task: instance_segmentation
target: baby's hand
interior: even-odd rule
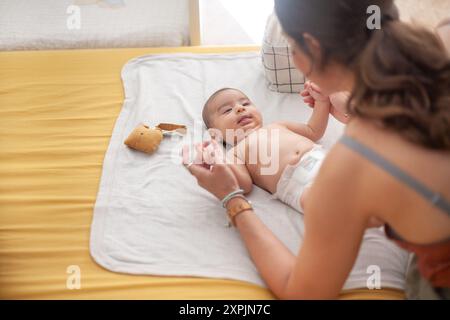
[[[304,86],[304,90],[299,94],[303,97],[304,102],[310,106],[310,107],[314,107],[316,103],[316,101],[319,102],[328,102],[330,101],[329,97],[322,94],[321,89],[317,85],[310,81],[307,81]]]
[[[184,145],[182,149],[182,161],[183,165],[188,166],[195,164],[200,165],[206,167],[206,165],[203,160],[202,150],[205,145],[206,147],[206,143],[201,144],[189,145]]]
[[[223,148],[215,141],[217,140],[212,140],[204,147],[203,148],[202,153],[204,162],[209,165],[220,164],[224,164],[225,162],[225,155],[223,151]]]
[[[188,145],[183,146],[182,151],[182,157],[184,165],[189,166],[192,164],[197,164],[209,169],[211,165],[216,164],[220,164],[224,163],[224,154],[223,150],[216,141],[212,140],[211,141],[207,141],[193,145],[193,147]]]

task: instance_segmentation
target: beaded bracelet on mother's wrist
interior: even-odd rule
[[[244,193],[244,190],[240,189],[231,192],[227,195],[221,200],[222,204],[222,205],[225,209],[227,204],[232,198],[239,197],[243,197]]]

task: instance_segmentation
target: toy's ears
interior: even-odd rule
[[[186,126],[184,125],[175,124],[171,123],[160,123],[154,128],[166,132],[174,132],[178,133],[182,135],[186,134],[187,130]]]
[[[173,131],[182,132],[186,132],[187,129],[185,125],[182,125],[170,123],[161,123],[159,124],[155,127],[165,131]]]
[[[143,122],[141,122],[138,124],[138,128],[140,126],[146,127],[144,128],[149,129],[149,126]]]

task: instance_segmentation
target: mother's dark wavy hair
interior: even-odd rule
[[[285,33],[294,40],[305,53],[312,57],[304,40],[303,33],[308,33],[315,37],[321,45],[321,60],[313,62],[320,70],[331,60],[349,67],[355,74],[355,85],[347,108],[351,115],[374,121],[392,130],[412,142],[431,149],[450,150],[450,58],[438,36],[434,33],[424,28],[400,22],[397,9],[391,0],[275,0],[275,10]],[[366,23],[368,18],[367,9],[371,5],[377,5],[381,10],[381,30],[368,30]]]

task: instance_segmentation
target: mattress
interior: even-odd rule
[[[86,48],[146,47],[180,46],[189,44],[189,0],[41,0],[37,1],[17,0],[1,0],[0,5],[0,50],[32,50]]]
[[[229,52],[256,49],[252,48],[196,48],[148,49],[134,49],[82,50],[0,52],[0,182],[0,299],[7,299],[203,299],[273,299],[270,292],[262,287],[239,281],[202,278],[126,275],[105,270],[93,261],[89,252],[90,223],[99,185],[104,156],[118,115],[124,99],[120,73],[122,66],[133,57],[155,53],[192,52],[200,53]],[[353,292],[345,292],[342,298],[401,298],[403,293],[393,290],[360,290]],[[78,276],[79,289],[73,283],[74,275]]]

